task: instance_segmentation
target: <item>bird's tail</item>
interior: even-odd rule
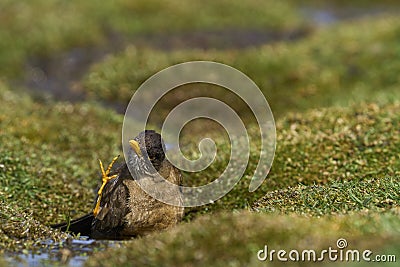
[[[90,236],[91,232],[91,228],[94,217],[93,213],[89,213],[79,218],[72,220],[71,221],[53,225],[51,225],[52,228],[57,229],[58,229],[65,232],[67,231],[75,234],[79,234],[82,236]]]

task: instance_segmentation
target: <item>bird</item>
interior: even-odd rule
[[[123,239],[146,235],[154,231],[164,230],[177,224],[182,220],[184,213],[181,191],[177,188],[167,192],[168,196],[175,199],[176,206],[164,203],[147,194],[140,186],[138,181],[155,181],[159,176],[176,185],[182,185],[182,176],[180,170],[170,163],[165,155],[165,145],[160,134],[153,130],[145,130],[129,142],[128,158],[122,165],[114,170],[112,168],[118,157],[114,157],[106,170],[99,159],[102,176],[102,184],[98,190],[93,211],[77,219],[52,226],[54,228],[95,239]],[[133,171],[133,175],[129,170],[128,163]]]

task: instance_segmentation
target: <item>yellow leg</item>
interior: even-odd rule
[[[102,192],[104,188],[108,181],[117,177],[118,176],[117,174],[110,176],[109,175],[112,167],[116,161],[119,157],[119,155],[115,157],[114,157],[112,161],[106,170],[104,170],[104,167],[102,162],[99,158],[99,163],[102,175],[102,184],[99,190],[98,191],[98,196],[97,200],[96,205],[93,211],[94,216],[97,216],[98,212],[99,213],[101,197],[102,196]]]
[[[100,195],[97,199],[96,205],[93,211],[93,215],[96,216],[97,216],[98,212],[99,214],[100,208],[100,203],[101,197]]]

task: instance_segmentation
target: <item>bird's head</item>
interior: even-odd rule
[[[165,157],[165,146],[160,134],[159,134],[152,130],[145,130],[133,139],[129,141],[130,149],[128,160],[128,164],[134,167],[135,171],[139,173],[146,174],[152,173],[150,163],[157,172],[160,168]]]

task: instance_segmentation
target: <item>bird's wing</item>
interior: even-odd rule
[[[123,180],[121,176],[124,175],[124,172],[119,172],[119,176],[106,184],[103,191],[101,200],[100,205],[100,211],[94,219],[92,225],[92,237],[97,238],[119,238],[119,233],[123,228],[125,223],[124,218],[129,211],[129,208],[127,204],[129,193],[128,189],[122,181]]]

